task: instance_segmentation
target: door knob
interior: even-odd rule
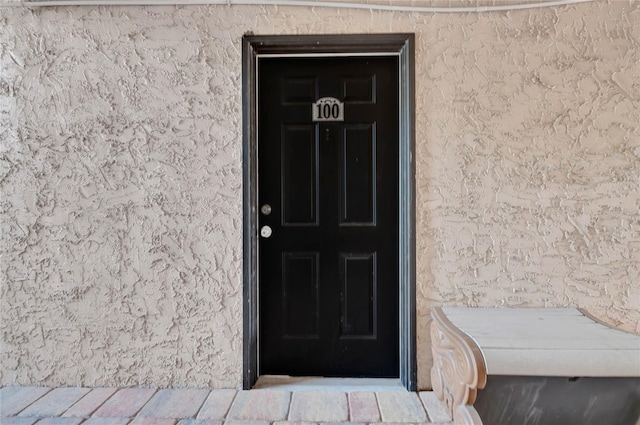
[[[264,238],[269,238],[272,234],[272,230],[270,226],[266,225],[260,229],[260,235]]]

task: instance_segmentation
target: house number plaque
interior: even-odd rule
[[[344,103],[333,97],[325,97],[317,100],[312,106],[312,122],[327,121],[344,121]]]

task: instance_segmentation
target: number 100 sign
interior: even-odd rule
[[[332,97],[325,97],[317,100],[312,106],[312,122],[325,121],[344,121],[344,104],[337,99]]]

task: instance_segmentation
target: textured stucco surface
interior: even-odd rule
[[[0,8],[0,180],[1,384],[214,387],[240,387],[242,374],[242,288],[241,35],[247,31],[262,34],[416,32],[417,283],[419,387],[428,387],[431,356],[428,331],[430,308],[441,304],[479,306],[580,306],[610,324],[640,334],[640,2],[597,2],[559,8],[488,14],[426,15],[346,10],[235,6]]]

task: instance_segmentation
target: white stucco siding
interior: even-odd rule
[[[210,387],[240,387],[242,380],[242,223],[241,34],[416,32],[417,288],[419,387],[428,388],[431,357],[428,332],[430,308],[436,305],[505,306],[580,306],[610,324],[640,334],[640,2],[597,2],[566,7],[504,13],[426,15],[313,8],[228,6],[0,8],[0,182],[1,384]]]

